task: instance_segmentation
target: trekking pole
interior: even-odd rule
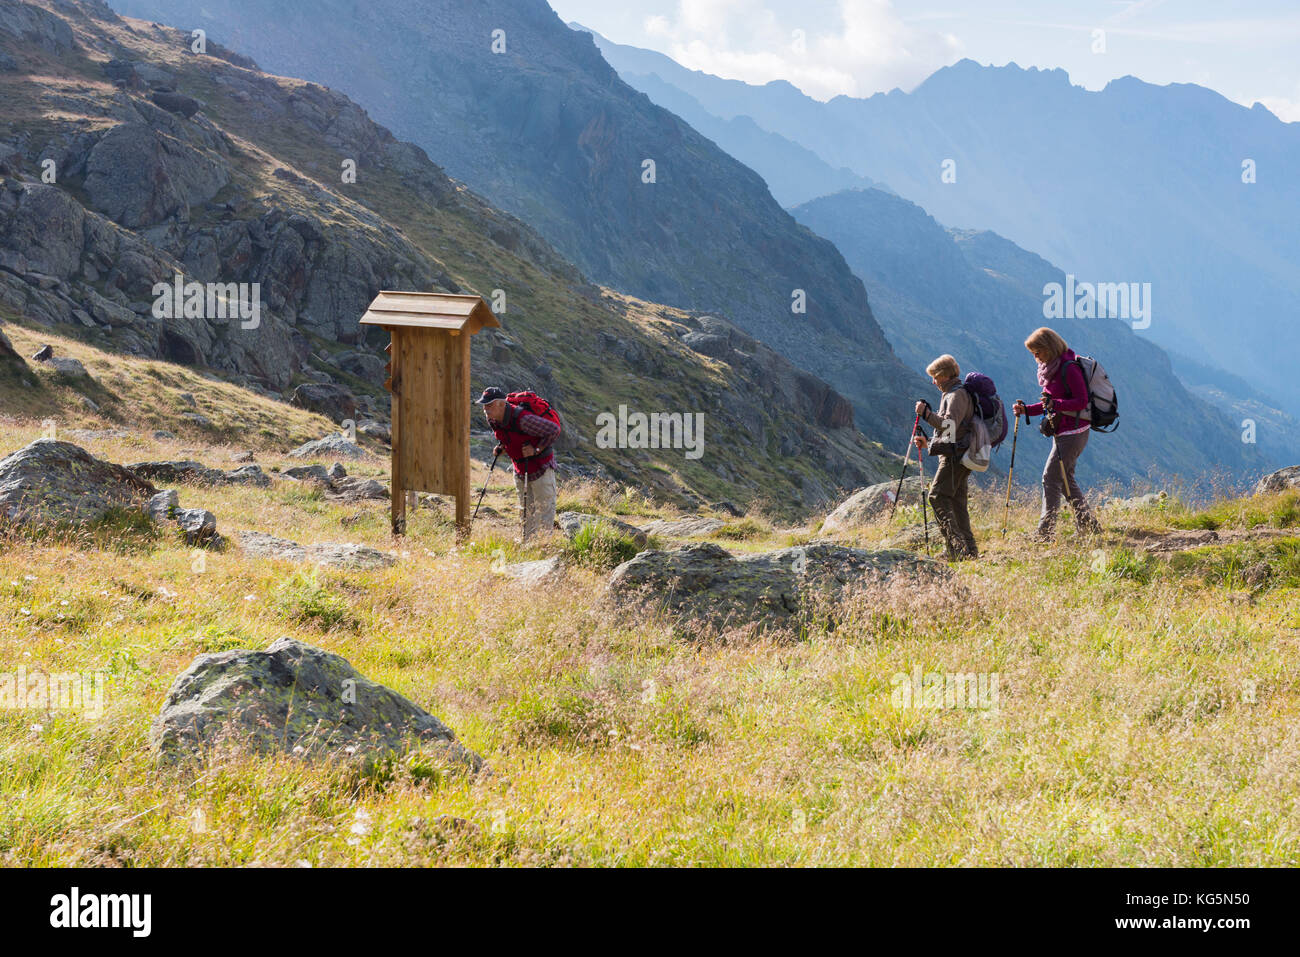
[[[890,520],[893,520],[896,510],[898,499],[901,494],[902,487],[910,454],[919,425],[920,419],[920,414],[918,411],[916,417],[906,450],[901,474],[896,489],[894,499],[891,505]],[[920,456],[918,451],[918,460]]]
[[[1068,476],[1063,458],[1058,458],[1058,463],[1060,467],[1063,480],[1063,497],[1066,502],[1069,502],[1071,508],[1076,514],[1076,522],[1077,520],[1077,507],[1071,497],[1071,489]]]
[[[1017,412],[1013,433],[1013,445],[1009,467],[1005,509],[1004,516],[1004,526],[1002,532],[1003,538],[1008,534],[1009,518],[1010,498],[1012,485],[1020,419],[1020,414]]]
[[[928,558],[930,554],[928,527],[927,492],[925,487],[924,476],[923,456],[921,450],[918,449],[918,465],[921,481],[921,488],[920,492],[923,515],[925,551]]]
[[[486,493],[491,476],[493,473],[500,453],[497,453],[494,457],[489,473],[479,499],[476,505],[471,521],[475,519],[480,506]]]

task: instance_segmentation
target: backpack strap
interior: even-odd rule
[[[1059,373],[1067,399],[1072,397],[1072,391],[1069,386],[1067,373],[1069,365],[1074,365],[1078,367],[1085,384],[1085,389],[1088,393],[1091,402],[1091,395],[1087,380],[1087,375],[1078,356],[1073,359],[1063,363]],[[1057,413],[1076,419],[1076,424],[1084,421],[1081,409],[1080,413],[1062,412]]]

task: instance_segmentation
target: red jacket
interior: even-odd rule
[[[533,479],[555,465],[554,454],[550,447],[560,432],[559,427],[547,419],[532,414],[519,406],[507,403],[503,422],[492,429],[499,444],[513,462],[515,474]],[[523,449],[527,444],[533,446],[536,453],[532,456],[525,456]]]

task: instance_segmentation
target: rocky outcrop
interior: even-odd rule
[[[859,527],[890,511],[898,485],[897,480],[870,486],[857,491],[843,502],[826,517],[821,528],[821,532],[829,534]],[[924,484],[919,476],[910,476],[904,479],[900,497],[901,503],[918,503]]]
[[[705,536],[711,534],[724,526],[724,521],[706,517],[688,517],[674,520],[658,519],[647,524],[641,529],[645,534],[669,538],[684,538]]]
[[[460,744],[449,727],[402,695],[363,676],[341,656],[283,637],[264,651],[236,650],[199,656],[173,684],[149,732],[149,743],[161,765],[199,761],[221,746],[263,754],[285,753],[306,759],[332,758],[365,764],[417,748],[433,748],[451,762],[477,771],[483,760]]]
[[[136,463],[126,467],[141,478],[165,484],[181,483],[216,486],[225,485],[248,485],[262,488],[271,487],[271,480],[258,465],[252,464],[228,471],[208,467],[196,461],[156,461]]]
[[[292,73],[337,89],[363,91],[370,108],[401,120],[404,132],[446,165],[453,175],[536,229],[596,281],[648,300],[708,311],[723,310],[746,329],[871,413],[863,423],[875,439],[892,442],[912,421],[899,395],[916,395],[926,383],[898,361],[872,313],[865,290],[832,244],[797,225],[772,197],[762,178],[681,120],[620,81],[586,33],[570,29],[536,2],[414,4],[406,0],[380,0],[344,9],[305,32],[289,18],[262,17],[257,31],[247,31],[242,44],[266,69]],[[226,22],[245,20],[259,6],[240,0],[143,0],[135,9],[185,25],[205,15]],[[497,15],[512,21],[509,56],[483,57],[481,37]],[[503,250],[523,248],[534,238],[511,222],[486,233]],[[396,62],[420,62],[420,70],[379,69],[367,50],[385,49]],[[642,183],[639,174],[647,157],[645,144],[654,144],[658,184]],[[849,413],[830,402],[820,422],[833,422]],[[618,336],[640,350],[640,363],[662,358],[626,336]],[[428,58],[426,36],[438,36],[438,57]],[[526,50],[530,71],[518,70],[512,58]]]
[[[0,376],[17,376],[27,371],[26,363],[22,356],[16,351],[2,329],[0,329]]]
[[[559,528],[572,540],[582,529],[590,525],[602,524],[617,533],[632,539],[638,547],[645,547],[649,540],[646,532],[637,527],[613,518],[569,511],[557,514],[556,521]]]
[[[564,572],[564,566],[560,558],[555,557],[545,559],[509,564],[501,567],[500,573],[507,577],[524,585],[533,586],[542,584],[560,577]]]
[[[93,523],[119,509],[145,510],[158,489],[128,469],[96,458],[76,445],[56,440],[39,440],[0,460],[0,526],[7,524],[32,527],[47,527]]]
[[[243,551],[255,557],[276,559],[300,563],[307,563],[333,568],[367,570],[389,567],[396,563],[395,555],[352,543],[321,543],[306,546],[256,531],[240,531],[235,533],[236,540]]]
[[[444,289],[453,293],[489,259],[519,323],[497,336],[486,331],[473,339],[472,370],[476,385],[518,382],[554,399],[566,425],[557,445],[564,475],[648,485],[677,504],[688,503],[703,470],[735,480],[738,496],[757,495],[770,455],[801,458],[799,474],[767,483],[765,494],[797,511],[819,498],[798,481],[808,472],[825,489],[877,479],[880,452],[845,427],[848,407],[822,380],[806,375],[722,318],[665,310],[647,325],[641,306],[601,293],[534,231],[453,181],[417,147],[399,142],[344,95],[317,85],[263,74],[249,61],[209,43],[209,57],[175,57],[191,42],[186,28],[105,29],[114,18],[79,0],[22,12],[55,47],[66,48],[46,27],[78,38],[56,61],[25,40],[29,25],[0,34],[0,52],[32,75],[15,84],[25,101],[0,144],[0,312],[36,325],[65,326],[120,353],[209,368],[258,394],[286,397],[305,378],[356,391],[356,407],[310,403],[335,419],[368,417],[356,432],[389,442],[387,397],[381,393],[385,337],[356,322],[379,289]],[[707,414],[707,459],[681,472],[676,451],[647,457],[597,445],[583,408],[617,408],[628,375],[665,410]],[[168,307],[178,279],[223,302],[232,283],[240,305],[257,290],[258,323],[221,317],[192,298],[178,315]],[[777,285],[805,286],[815,311],[826,305],[826,282],[801,268]],[[702,359],[679,339],[693,332],[717,337],[721,362]],[[360,189],[339,173],[340,158],[356,159]],[[858,353],[866,364],[894,364],[885,348]],[[215,429],[196,409],[185,414],[199,431]],[[780,328],[799,337],[808,327],[802,317]],[[720,294],[739,317],[747,314],[743,301]],[[764,294],[765,309],[790,312]],[[200,20],[223,15],[213,9],[194,12]],[[40,181],[49,160],[56,181]],[[308,452],[333,458],[361,452]],[[609,375],[587,376],[594,362]]]
[[[86,155],[84,189],[92,207],[118,224],[133,230],[154,225],[169,219],[188,220],[192,208],[207,202],[231,181],[229,166],[209,153],[144,122],[130,122],[113,127],[99,139]]]
[[[702,542],[674,551],[645,551],[616,569],[609,582],[610,599],[619,607],[636,606],[648,610],[663,610],[690,631],[725,630],[752,625],[779,628],[789,624],[812,596],[823,595],[834,601],[853,587],[900,576],[935,579],[951,574],[943,566],[900,550],[869,551],[825,544],[817,544],[758,554],[737,556],[716,545]]]
[[[1300,465],[1283,468],[1268,475],[1258,482],[1255,489],[1255,494],[1262,494],[1279,492],[1291,489],[1300,489]]]
[[[340,456],[353,459],[366,458],[369,454],[365,449],[349,440],[341,434],[335,433],[316,440],[306,443],[287,453],[289,457],[302,459],[309,458],[327,458]]]
[[[349,390],[341,386],[321,383],[307,383],[297,387],[291,397],[291,403],[327,417],[338,423],[351,419],[355,420],[357,409],[356,398]]]
[[[25,47],[31,47],[55,56],[61,56],[72,51],[77,46],[71,29],[65,21],[47,10],[31,4],[7,2],[0,7],[0,34],[7,34]]]

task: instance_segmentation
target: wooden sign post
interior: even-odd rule
[[[392,526],[394,535],[405,534],[407,493],[419,491],[455,495],[457,534],[468,535],[470,488],[470,337],[481,329],[501,325],[481,297],[417,292],[381,292],[361,319],[361,324],[380,326],[390,331],[387,389],[392,393],[391,435],[392,453]]]

